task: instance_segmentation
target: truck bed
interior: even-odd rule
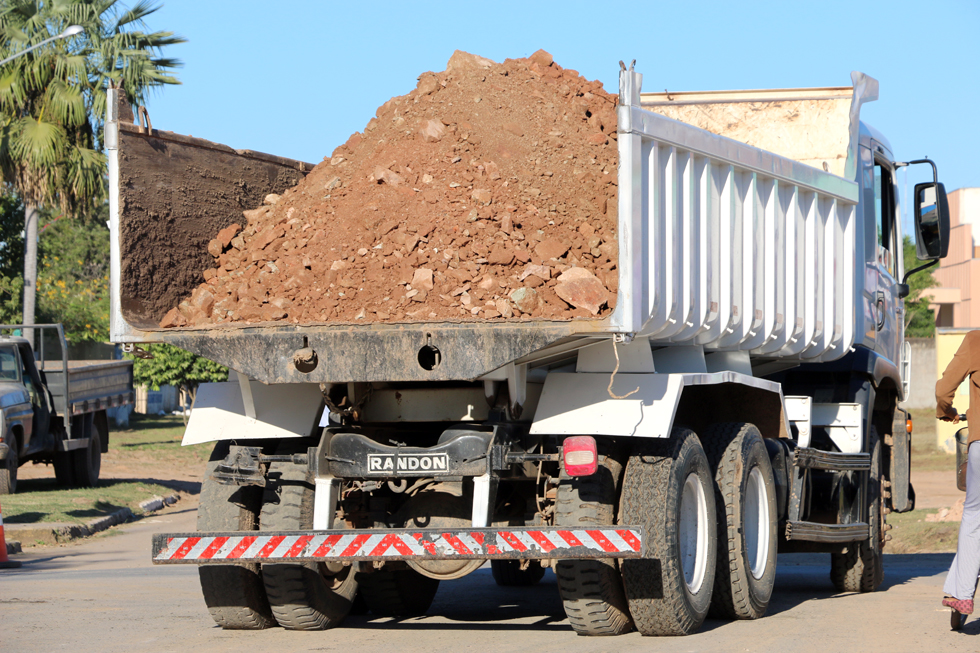
[[[129,360],[76,360],[68,362],[68,396],[66,402],[65,391],[65,375],[62,360],[46,361],[39,369],[44,373],[55,403],[56,410],[59,414],[71,416],[100,410],[134,402],[133,377],[133,362]]]
[[[299,179],[304,164],[171,133],[141,128],[120,119],[117,92],[111,91],[107,124],[112,238],[112,340],[125,343],[168,342],[221,363],[263,383],[474,380],[506,367],[560,360],[574,350],[617,334],[648,338],[653,347],[692,344],[713,351],[739,351],[757,360],[821,361],[837,359],[849,350],[871,312],[854,310],[864,289],[860,271],[856,211],[859,189],[855,181],[646,110],[640,98],[640,74],[623,71],[618,111],[619,287],[615,311],[605,319],[365,324],[235,324],[204,328],[158,329],[164,310],[199,284],[209,238],[260,202],[257,198]],[[861,95],[855,87],[846,123],[836,133],[857,134]],[[313,369],[297,370],[293,354],[311,349],[317,353]],[[249,173],[247,197],[235,192],[246,169]],[[856,158],[856,139],[845,148],[848,165]]]

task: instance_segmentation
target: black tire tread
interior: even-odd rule
[[[11,446],[8,452],[7,458],[0,462],[0,495],[15,494],[17,487],[17,476],[19,461],[17,449],[18,445],[16,439],[10,441]]]
[[[738,496],[740,481],[735,472],[741,470],[740,453],[742,449],[741,441],[754,431],[761,444],[761,435],[751,423],[716,423],[703,432],[701,440],[715,477],[716,507],[718,514],[718,557],[714,587],[709,617],[728,619],[756,619],[764,616],[773,587],[769,586],[769,595],[753,601],[746,570],[741,568],[741,555],[734,543],[741,531],[741,524],[735,512],[740,508]],[[775,538],[776,530],[774,524],[770,531]],[[776,543],[770,542],[771,551],[775,551]],[[724,507],[724,520],[721,512]]]
[[[280,626],[293,630],[322,630],[338,626],[348,614],[357,591],[357,583],[352,573],[337,591],[332,590],[321,575],[317,563],[293,564],[262,564],[262,576],[273,615]],[[307,468],[291,463],[274,462],[270,467],[269,478],[278,478],[267,485],[260,515],[260,529],[265,530],[282,531],[312,528],[313,508],[313,485]],[[280,448],[276,453],[294,453]],[[293,444],[283,443],[287,449]]]
[[[492,575],[497,585],[504,587],[524,587],[536,585],[543,577],[546,569],[533,560],[525,570],[521,570],[520,561],[506,560],[491,560],[491,567]]]
[[[77,487],[95,487],[98,483],[101,465],[101,438],[93,426],[90,436],[89,445],[84,448],[76,449],[70,452],[71,459],[73,484]]]
[[[267,599],[259,565],[252,563],[241,563],[234,565],[203,565],[198,568],[202,590],[208,610],[216,624],[226,630],[254,630],[272,627],[276,624]],[[262,496],[261,488],[220,485],[210,477],[213,470],[229,451],[228,442],[220,442],[215,446],[205,472],[198,511],[197,527],[199,531],[249,531],[258,529],[258,517]]]
[[[869,512],[870,538],[864,541],[851,543],[845,552],[831,554],[831,580],[838,592],[849,592],[866,593],[875,591],[883,581],[883,542],[876,548],[873,542],[880,537],[879,519],[882,506],[880,484],[882,455],[880,442],[875,428],[872,424],[869,443],[872,454],[872,466],[868,487],[872,503]]]
[[[628,559],[623,561],[623,578],[631,614],[637,629],[645,636],[674,636],[691,634],[701,626],[707,613],[707,604],[702,614],[693,613],[687,599],[682,570],[677,567],[677,557],[672,552],[676,521],[672,508],[672,495],[681,489],[670,487],[675,460],[683,456],[687,447],[701,448],[696,434],[687,429],[674,428],[668,440],[638,443],[630,459],[624,476],[621,500],[621,522],[641,525],[645,527],[647,553],[643,559]],[[709,554],[703,587],[710,592],[713,581],[715,556]],[[705,492],[709,523],[714,517],[713,492]],[[713,538],[709,536],[709,550],[713,550]],[[705,459],[705,474],[710,476]]]
[[[559,590],[569,622],[577,634],[591,636],[613,636],[631,631],[633,626],[623,586],[621,574],[614,559],[595,559],[591,560],[560,560],[555,569]],[[616,455],[600,455],[600,471],[590,476],[571,478],[562,471],[556,502],[556,523],[560,526],[575,527],[595,525],[610,525],[615,523],[617,511],[617,491],[622,475],[623,465]]]
[[[423,575],[412,569],[381,569],[358,574],[359,591],[370,612],[378,616],[389,617],[412,617],[424,615],[429,609],[437,591],[440,581]]]

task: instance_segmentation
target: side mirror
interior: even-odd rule
[[[946,193],[942,183],[933,182],[915,184],[914,191],[914,218],[916,233],[916,252],[918,260],[936,260],[946,257],[949,244],[949,211]]]

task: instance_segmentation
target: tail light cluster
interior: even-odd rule
[[[596,442],[592,436],[573,436],[565,439],[562,448],[562,460],[566,473],[570,476],[588,476],[596,473],[598,466],[598,460]]]

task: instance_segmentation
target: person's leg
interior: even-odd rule
[[[980,446],[971,445],[968,450],[967,487],[962,519],[958,537],[957,551],[944,584],[944,590],[947,595],[962,600],[973,600],[980,569]]]

